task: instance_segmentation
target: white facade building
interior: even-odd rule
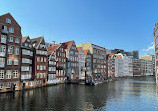
[[[133,71],[132,62],[132,58],[127,56],[120,53],[118,54],[116,54],[115,61],[115,77],[122,77],[133,76]]]
[[[85,72],[86,74],[85,61],[84,52],[82,47],[77,47],[78,52],[79,66],[79,79],[81,80],[85,80]]]

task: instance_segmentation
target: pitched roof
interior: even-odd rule
[[[58,44],[54,46],[51,46],[47,47],[48,51],[48,55],[51,55],[52,52],[56,52],[56,51],[61,45],[62,44]]]
[[[7,14],[0,15],[0,17],[5,16],[11,16],[17,25],[21,28],[21,27],[18,23],[10,13],[5,13]]]
[[[88,55],[87,54],[89,50],[87,49],[88,50],[84,50],[84,55]]]
[[[110,54],[109,57],[112,58],[116,55],[114,54]]]
[[[80,52],[82,48],[83,47],[77,47],[78,52]]]
[[[26,37],[22,37],[22,43],[26,41],[26,39],[30,36],[24,36]]]
[[[117,58],[120,59],[121,57],[121,55],[117,55]]]
[[[65,45],[65,49],[71,49],[72,43],[73,45],[74,40],[70,41],[62,43],[63,44]]]
[[[36,46],[32,46],[36,48],[40,42],[42,38],[43,40],[43,37],[42,37],[39,37],[31,39],[33,45],[34,43],[35,45]]]

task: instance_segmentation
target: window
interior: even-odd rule
[[[21,71],[29,71],[29,66],[21,66]]]
[[[6,43],[7,36],[5,35],[1,35],[1,43]]]
[[[18,59],[14,59],[14,65],[18,65]]]
[[[5,63],[5,58],[0,58],[0,67],[4,67]]]
[[[20,43],[20,39],[16,38],[15,39],[15,43]]]
[[[14,33],[14,28],[10,27],[9,26],[9,31],[10,33]]]
[[[3,31],[4,30],[7,30],[7,26],[2,26]]]
[[[28,86],[28,82],[26,82],[25,85]]]
[[[46,66],[43,66],[44,70],[46,70]]]
[[[3,89],[4,83],[0,83],[0,89]]]
[[[43,62],[43,57],[41,57],[41,62]]]
[[[37,78],[39,78],[39,73],[37,73]]]
[[[15,47],[14,53],[15,55],[19,55],[19,47]]]
[[[17,82],[14,82],[15,87],[17,87]]]
[[[28,45],[26,42],[25,44],[26,48]]]
[[[0,79],[4,79],[4,70],[0,70]]]
[[[7,18],[6,19],[6,23],[10,23],[11,25],[11,19]]]
[[[14,70],[13,73],[13,78],[17,78],[18,76],[18,70]]]
[[[30,42],[30,39],[27,39],[27,42]]]
[[[12,59],[7,59],[7,65],[12,65]]]
[[[40,69],[41,70],[43,70],[43,66],[41,64]]]
[[[39,70],[39,65],[37,65],[37,70]]]
[[[11,83],[9,82],[10,83],[6,83],[6,88],[11,88]]]
[[[43,78],[46,78],[46,74],[44,72],[43,74]]]
[[[0,53],[5,53],[6,51],[6,46],[4,45],[0,45]]]
[[[6,73],[6,79],[11,79],[11,70],[7,70]]]
[[[40,62],[40,57],[37,57],[37,62]]]
[[[13,46],[8,46],[8,54],[12,54],[13,52]]]
[[[30,82],[30,86],[33,86],[33,82]]]
[[[22,58],[22,63],[30,63],[30,59],[24,58]]]
[[[32,48],[32,46],[33,45],[29,44],[29,47]]]
[[[44,58],[44,62],[46,62],[46,58]]]
[[[40,78],[42,78],[43,77],[41,72],[40,74]]]
[[[13,37],[11,35],[8,39],[9,42],[13,42]]]

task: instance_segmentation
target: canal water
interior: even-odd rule
[[[67,85],[62,84],[60,85],[52,86],[30,90],[25,91],[25,94],[23,98],[22,97],[21,92],[17,92],[16,91],[14,99],[12,93],[6,93],[0,94],[0,110],[5,111],[92,111],[90,110],[99,111],[157,111],[158,108],[157,103],[157,92],[154,79],[153,77],[139,77],[139,78],[120,80],[102,84],[95,86],[73,85],[75,84]]]

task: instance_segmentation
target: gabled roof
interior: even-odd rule
[[[89,50],[87,49],[88,50],[84,50],[84,55],[88,55],[87,54]]]
[[[81,51],[82,47],[77,47],[78,53]]]
[[[10,13],[5,13],[7,14],[0,15],[0,17],[5,16],[9,16],[13,18],[17,25],[21,28],[21,27],[18,23]]]
[[[62,44],[58,44],[56,45],[47,47],[48,51],[48,55],[51,55],[53,53],[51,52],[56,52],[56,51],[61,45]]]
[[[116,54],[115,54],[118,59],[124,58],[124,55],[120,53]]]
[[[33,45],[34,44],[36,44],[32,47],[36,48],[37,48],[37,47],[40,43],[42,41],[43,37],[39,37],[31,39]]]
[[[115,57],[115,54],[110,54],[109,57],[111,58]]]
[[[26,37],[22,37],[22,43],[26,41],[26,39],[30,36],[24,36]]]
[[[117,55],[117,58],[120,59],[121,57],[121,55]]]
[[[65,47],[65,49],[69,49],[70,50],[74,41],[73,39],[72,41],[70,41],[62,43]]]

